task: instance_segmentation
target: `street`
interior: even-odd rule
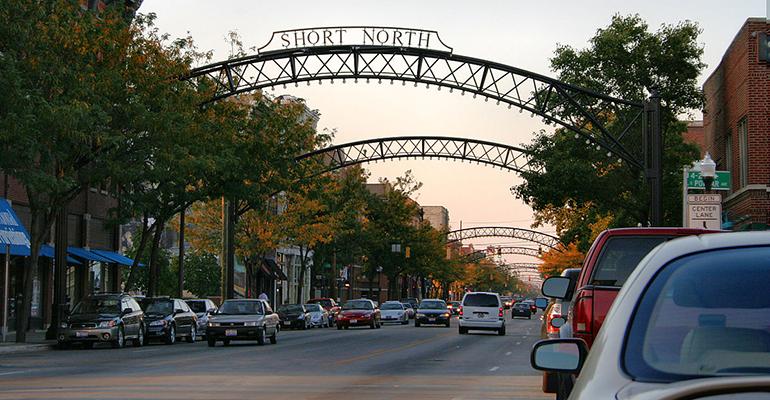
[[[511,320],[507,312],[507,336],[483,332],[459,336],[455,317],[451,328],[390,325],[378,330],[359,328],[347,330],[319,329],[280,332],[277,345],[258,346],[253,342],[235,342],[228,347],[208,348],[202,340],[194,344],[180,343],[173,345],[153,344],[139,348],[112,349],[104,345],[91,350],[49,350],[33,353],[4,355],[0,360],[0,399],[36,398],[172,398],[359,399],[365,396],[369,399],[419,398],[424,399],[543,399],[551,397],[542,393],[540,376],[529,366],[529,352],[539,333],[540,318]]]

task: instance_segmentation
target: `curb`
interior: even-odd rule
[[[0,355],[5,354],[9,354],[31,352],[35,352],[47,350],[52,348],[55,346],[52,344],[21,344],[19,345],[0,345]]]

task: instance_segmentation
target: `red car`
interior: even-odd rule
[[[330,298],[315,298],[308,300],[306,304],[320,304],[328,313],[330,317],[330,326],[336,322],[337,316],[341,309],[334,299]]]
[[[346,329],[352,326],[368,326],[373,329],[381,327],[380,311],[376,304],[372,300],[366,299],[356,299],[345,302],[342,307],[342,311],[338,314],[337,321],[337,330]]]

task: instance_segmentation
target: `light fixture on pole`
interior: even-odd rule
[[[714,180],[716,175],[716,164],[713,160],[708,152],[706,152],[705,156],[700,162],[700,169],[701,177],[704,183],[706,191],[710,191]]]

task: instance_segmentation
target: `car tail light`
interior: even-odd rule
[[[459,308],[459,316],[462,316],[463,314],[463,308],[461,305]]]
[[[501,306],[499,309],[499,313],[498,315],[499,317],[503,317],[503,309]]]
[[[576,333],[591,334],[591,325],[593,304],[592,304],[593,300],[591,296],[584,296],[578,298],[575,303],[573,311],[573,328]]]
[[[553,327],[550,322],[555,318],[559,318],[563,317],[561,314],[562,308],[560,303],[553,304],[549,313],[546,318],[546,325],[547,333],[554,334],[559,332],[559,328]]]

